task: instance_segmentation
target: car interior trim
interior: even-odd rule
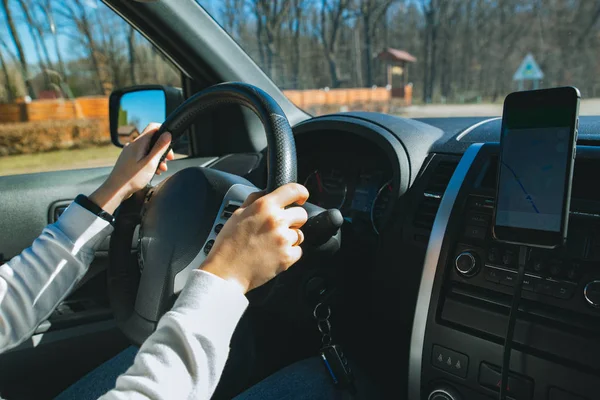
[[[29,339],[18,346],[6,352],[6,354],[17,352],[29,348],[34,348],[39,346],[49,344],[53,342],[67,339],[72,337],[85,336],[83,335],[94,333],[111,330],[116,328],[116,323],[111,319],[82,325],[74,326],[69,328],[53,331],[49,331],[35,334]]]
[[[426,253],[415,310],[410,345],[408,386],[410,399],[420,399],[422,362],[425,334],[433,286],[442,246],[451,213],[460,190],[468,172],[483,144],[477,143],[471,145],[463,155],[454,173],[442,198],[432,229]]]
[[[493,117],[495,118],[486,119],[475,124],[467,128],[458,135],[456,137],[456,141],[459,141],[471,132],[481,126],[493,121],[499,120],[502,118],[500,117]]]

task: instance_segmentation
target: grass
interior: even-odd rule
[[[38,172],[96,167],[113,165],[122,150],[112,145],[82,149],[62,150],[42,153],[8,156],[0,157],[0,176],[5,175],[11,175]]]

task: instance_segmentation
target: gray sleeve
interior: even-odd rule
[[[166,313],[159,322],[157,329],[140,348],[132,367],[117,379],[116,388],[104,395],[100,400],[185,399],[210,399],[219,381],[229,353],[230,340],[236,327],[248,304],[248,300],[237,286],[205,271],[194,270],[172,310]]]
[[[73,202],[56,223],[46,227],[30,247],[0,267],[0,353],[13,348],[29,338],[41,322],[48,318],[57,305],[63,300],[85,273],[94,256],[95,249],[112,231],[112,225]]]

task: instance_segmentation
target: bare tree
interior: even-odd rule
[[[291,14],[289,20],[289,30],[292,35],[292,48],[291,57],[290,57],[292,81],[295,88],[299,88],[301,57],[300,45],[304,15],[304,7],[308,4],[307,0],[292,0],[293,5]]]
[[[44,40],[44,28],[43,23],[38,20],[35,11],[35,7],[36,3],[32,3],[32,0],[19,0],[22,9],[25,16],[30,29],[31,34],[36,43],[36,47],[43,52],[45,65],[49,68],[53,68],[48,49]]]
[[[30,15],[28,4],[23,0],[19,0],[22,10],[26,18],[27,26],[31,37],[33,42],[36,53],[41,74],[44,75],[49,67],[49,59],[43,57],[40,42],[43,42],[41,35],[37,34],[35,27],[36,24],[33,19],[31,13]]]
[[[226,31],[233,37],[237,39],[239,36],[239,29],[244,20],[243,16],[244,6],[247,0],[225,0],[221,8],[221,12],[223,16],[223,25]]]
[[[31,98],[35,98],[35,93],[32,85],[30,80],[28,63],[27,62],[18,31],[15,24],[10,7],[9,8],[8,0],[2,0],[2,4],[4,9],[4,12],[8,27],[8,30],[10,34],[16,49],[17,55],[19,59],[21,69],[28,93]]]
[[[364,41],[364,52],[366,80],[366,86],[372,86],[374,81],[373,72],[373,41],[377,27],[381,25],[381,21],[388,22],[383,17],[385,16],[389,8],[396,0],[360,0],[358,7],[359,14],[362,21]]]
[[[96,75],[96,82],[99,93],[108,94],[110,91],[106,74],[104,70],[105,66],[104,57],[100,51],[93,31],[93,26],[87,11],[86,7],[81,0],[72,0],[72,2],[62,2],[62,8],[56,9],[56,13],[64,17],[75,25],[78,34],[74,37],[79,39],[87,50]]]
[[[14,100],[12,90],[12,85],[8,69],[8,66],[4,57],[2,49],[0,49],[0,66],[2,67],[2,71],[4,76],[5,87],[6,97],[7,102],[11,102]]]
[[[217,8],[216,19],[282,88],[355,87],[369,86],[386,81],[385,71],[373,56],[384,47],[403,49],[415,56],[417,61],[408,80],[414,84],[414,97],[429,102],[443,99],[449,102],[496,101],[516,87],[511,77],[527,53],[532,52],[545,74],[543,86],[571,84],[578,86],[585,96],[600,95],[600,57],[600,2],[582,0],[405,0],[258,0],[223,0]],[[76,95],[107,93],[113,85],[161,82],[177,83],[181,77],[176,70],[129,26],[107,8],[92,10],[86,0],[2,0],[0,8],[7,23],[0,25],[0,40],[4,41],[0,76],[4,85],[12,85],[14,93],[32,92],[29,74],[39,62],[55,65]],[[67,42],[73,46],[69,53],[68,66],[61,53]],[[27,63],[26,57],[32,50],[40,53],[35,62]],[[33,40],[26,43],[19,37],[30,28]],[[55,48],[43,48],[51,33]],[[6,84],[7,73],[11,82]]]
[[[422,0],[421,6],[423,14],[425,18],[424,45],[425,66],[424,71],[423,100],[426,103],[431,103],[433,99],[433,93],[435,85],[437,61],[437,39],[439,24],[440,4],[440,0]],[[443,0],[441,3],[444,4]]]
[[[135,71],[136,66],[135,43],[135,34],[136,32],[133,26],[129,26],[128,37],[127,43],[128,43],[129,67],[129,73],[131,82],[133,85],[137,84],[136,76]]]
[[[278,42],[281,37],[283,22],[285,20],[291,4],[291,0],[252,0],[252,5],[257,21],[258,26],[257,33],[258,42],[261,47],[261,60],[271,78],[275,77],[276,71],[274,60],[278,53]]]
[[[56,54],[57,58],[59,71],[64,80],[67,74],[65,66],[63,60],[58,40],[58,36],[57,27],[54,19],[54,15],[52,5],[52,0],[39,0],[38,6],[47,17],[48,26],[49,30],[52,35]]]
[[[331,87],[336,88],[340,86],[341,82],[339,76],[336,51],[337,49],[337,43],[339,36],[339,31],[344,21],[344,15],[348,10],[350,4],[350,0],[322,0],[320,12],[320,27],[318,28],[322,44],[325,57],[327,61],[331,83]]]

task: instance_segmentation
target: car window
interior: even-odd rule
[[[600,85],[596,72],[600,64],[600,2],[585,0],[311,0],[198,0],[199,4],[226,30],[296,105],[314,115],[353,110],[384,112],[409,117],[457,117],[468,116],[491,117],[501,115],[503,100],[511,91],[571,85],[578,87],[582,95],[580,114],[600,114]]]
[[[0,175],[112,165],[121,150],[111,144],[108,123],[108,96],[113,89],[137,84],[160,84],[181,87],[181,72],[159,53],[149,42],[102,2],[94,0],[0,0]]]

